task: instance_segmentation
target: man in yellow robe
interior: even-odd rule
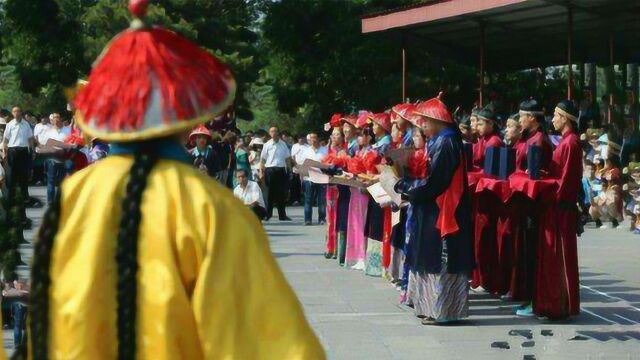
[[[138,263],[138,359],[315,359],[324,357],[321,346],[305,320],[300,305],[271,254],[267,238],[257,218],[217,182],[193,169],[191,165],[161,159],[149,174],[141,209],[143,215],[139,228]],[[62,189],[60,228],[54,242],[51,275],[51,355],[57,359],[116,359],[116,269],[114,263],[118,226],[122,213],[120,202],[123,197],[132,160],[131,156],[111,156],[66,180]]]
[[[35,248],[29,321],[28,357],[36,359],[305,359],[325,359],[324,350],[305,319],[301,306],[271,254],[266,234],[256,217],[226,189],[191,167],[188,155],[179,140],[183,133],[225,111],[234,99],[235,82],[229,70],[210,54],[172,32],[143,24],[147,0],[131,0],[129,7],[135,19],[131,27],[114,39],[95,65],[86,85],[74,99],[77,123],[85,134],[111,143],[111,156],[65,179],[62,185],[61,198],[54,201],[45,215]]]

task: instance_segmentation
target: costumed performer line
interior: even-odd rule
[[[93,68],[87,86],[79,92],[74,102],[78,110],[78,124],[88,136],[96,136],[114,144],[110,157],[64,180],[61,196],[46,213],[36,246],[32,275],[32,301],[30,308],[30,359],[325,359],[323,349],[305,319],[299,303],[270,252],[266,235],[256,217],[226,189],[192,167],[190,157],[178,140],[179,136],[227,109],[235,95],[235,82],[228,68],[207,52],[176,34],[163,28],[146,26],[141,19],[145,15],[147,0],[133,1],[128,5],[135,18],[132,27],[116,37]]]

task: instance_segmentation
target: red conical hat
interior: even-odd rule
[[[194,137],[198,135],[204,135],[210,138],[212,137],[211,134],[210,130],[208,129],[203,125],[200,125],[193,129],[194,130],[190,133],[189,138],[191,140],[193,140],[193,136]]]
[[[349,123],[354,126],[358,126],[357,125],[358,116],[354,114],[349,114],[351,115],[341,115],[343,116],[339,119],[344,123]]]
[[[392,127],[390,115],[387,113],[376,113],[371,116],[370,119],[372,122],[377,124],[382,127],[385,131],[390,132]]]
[[[80,91],[74,101],[78,122],[85,133],[109,141],[137,141],[166,136],[183,131],[210,120],[223,111],[233,102],[236,86],[234,78],[228,68],[203,49],[173,32],[162,28],[144,26],[140,19],[135,19],[131,27],[115,37],[97,61],[88,79],[89,84]],[[135,18],[141,18],[145,14],[148,0],[131,0],[129,7]]]
[[[411,118],[414,117],[415,105],[410,103],[405,103],[403,104],[399,104],[392,107],[391,112],[391,122],[393,123],[397,122],[400,118],[412,122]]]
[[[451,114],[444,103],[440,99],[441,93],[438,97],[430,99],[426,101],[419,103],[416,107],[415,113],[421,116],[437,120],[450,124],[455,124],[455,123]]]
[[[369,123],[373,115],[374,114],[370,112],[365,110],[363,110],[358,113],[357,120],[355,126],[358,128],[362,128],[366,127]]]

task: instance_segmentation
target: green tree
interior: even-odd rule
[[[2,63],[13,66],[20,85],[20,90],[32,96],[46,96],[51,99],[45,103],[56,102],[59,109],[65,105],[62,88],[71,85],[80,77],[86,77],[92,63],[116,34],[128,27],[131,18],[127,9],[125,0],[7,0],[0,3],[0,32],[8,35],[2,37]],[[160,24],[180,33],[219,56],[230,66],[238,81],[238,94],[235,106],[239,118],[249,119],[253,117],[246,99],[246,91],[257,78],[261,66],[256,48],[257,35],[253,26],[258,16],[258,7],[265,0],[244,0],[240,1],[218,0],[160,0],[152,2],[149,11],[149,23]],[[43,89],[54,89],[43,93]]]
[[[353,112],[359,109],[382,111],[402,101],[401,54],[403,38],[401,33],[362,34],[360,17],[364,14],[409,4],[417,1],[384,0],[324,1],[320,0],[284,0],[272,3],[266,8],[262,31],[261,51],[267,55],[267,63],[262,80],[273,87],[279,111],[303,123],[303,128],[320,128],[334,112]],[[435,96],[439,90],[447,90],[456,101],[471,101],[460,95],[474,85],[473,69],[439,60],[414,41],[414,46],[407,48],[408,57],[407,66],[410,70],[408,81],[408,94],[412,100]]]
[[[82,51],[79,39],[79,26],[72,13],[62,12],[58,1],[52,0],[7,0],[2,3],[3,10],[0,14],[3,16],[0,22],[0,33],[2,33],[2,58],[4,63],[15,67],[15,73],[21,85],[21,89],[30,94],[37,94],[51,84],[59,88],[73,84],[83,70]]]

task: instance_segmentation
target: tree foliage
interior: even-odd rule
[[[381,112],[402,101],[402,49],[406,49],[407,95],[411,101],[432,97],[443,91],[449,106],[470,109],[477,98],[478,82],[477,69],[447,61],[447,55],[430,48],[419,39],[401,31],[366,34],[361,33],[361,17],[369,13],[422,2],[415,0],[154,0],[149,10],[149,22],[163,25],[184,35],[218,56],[230,66],[236,77],[239,88],[235,109],[239,119],[256,119],[253,123],[238,123],[245,128],[266,127],[274,123],[292,131],[319,129],[334,112],[352,112],[362,109]],[[112,38],[128,26],[130,19],[125,0],[0,0],[0,51],[0,105],[7,106],[13,103],[29,104],[30,110],[50,112],[64,107],[62,87],[86,76],[93,62]],[[552,94],[564,94],[566,72],[561,67],[499,74],[487,74],[487,98],[501,93],[505,111],[510,111],[515,103],[530,96],[550,98]]]
[[[0,5],[0,32],[8,35],[2,37],[2,63],[12,65],[22,91],[33,96],[39,96],[45,88],[55,87],[57,108],[65,107],[61,89],[72,84],[79,78],[86,77],[93,62],[116,34],[127,28],[131,19],[124,0],[8,0]],[[238,81],[238,95],[236,103],[236,111],[241,118],[249,119],[253,117],[246,98],[246,91],[257,78],[261,64],[255,44],[258,38],[252,26],[256,21],[261,0],[158,0],[153,2],[149,12],[149,22],[163,25],[184,35],[218,56],[231,67]]]

